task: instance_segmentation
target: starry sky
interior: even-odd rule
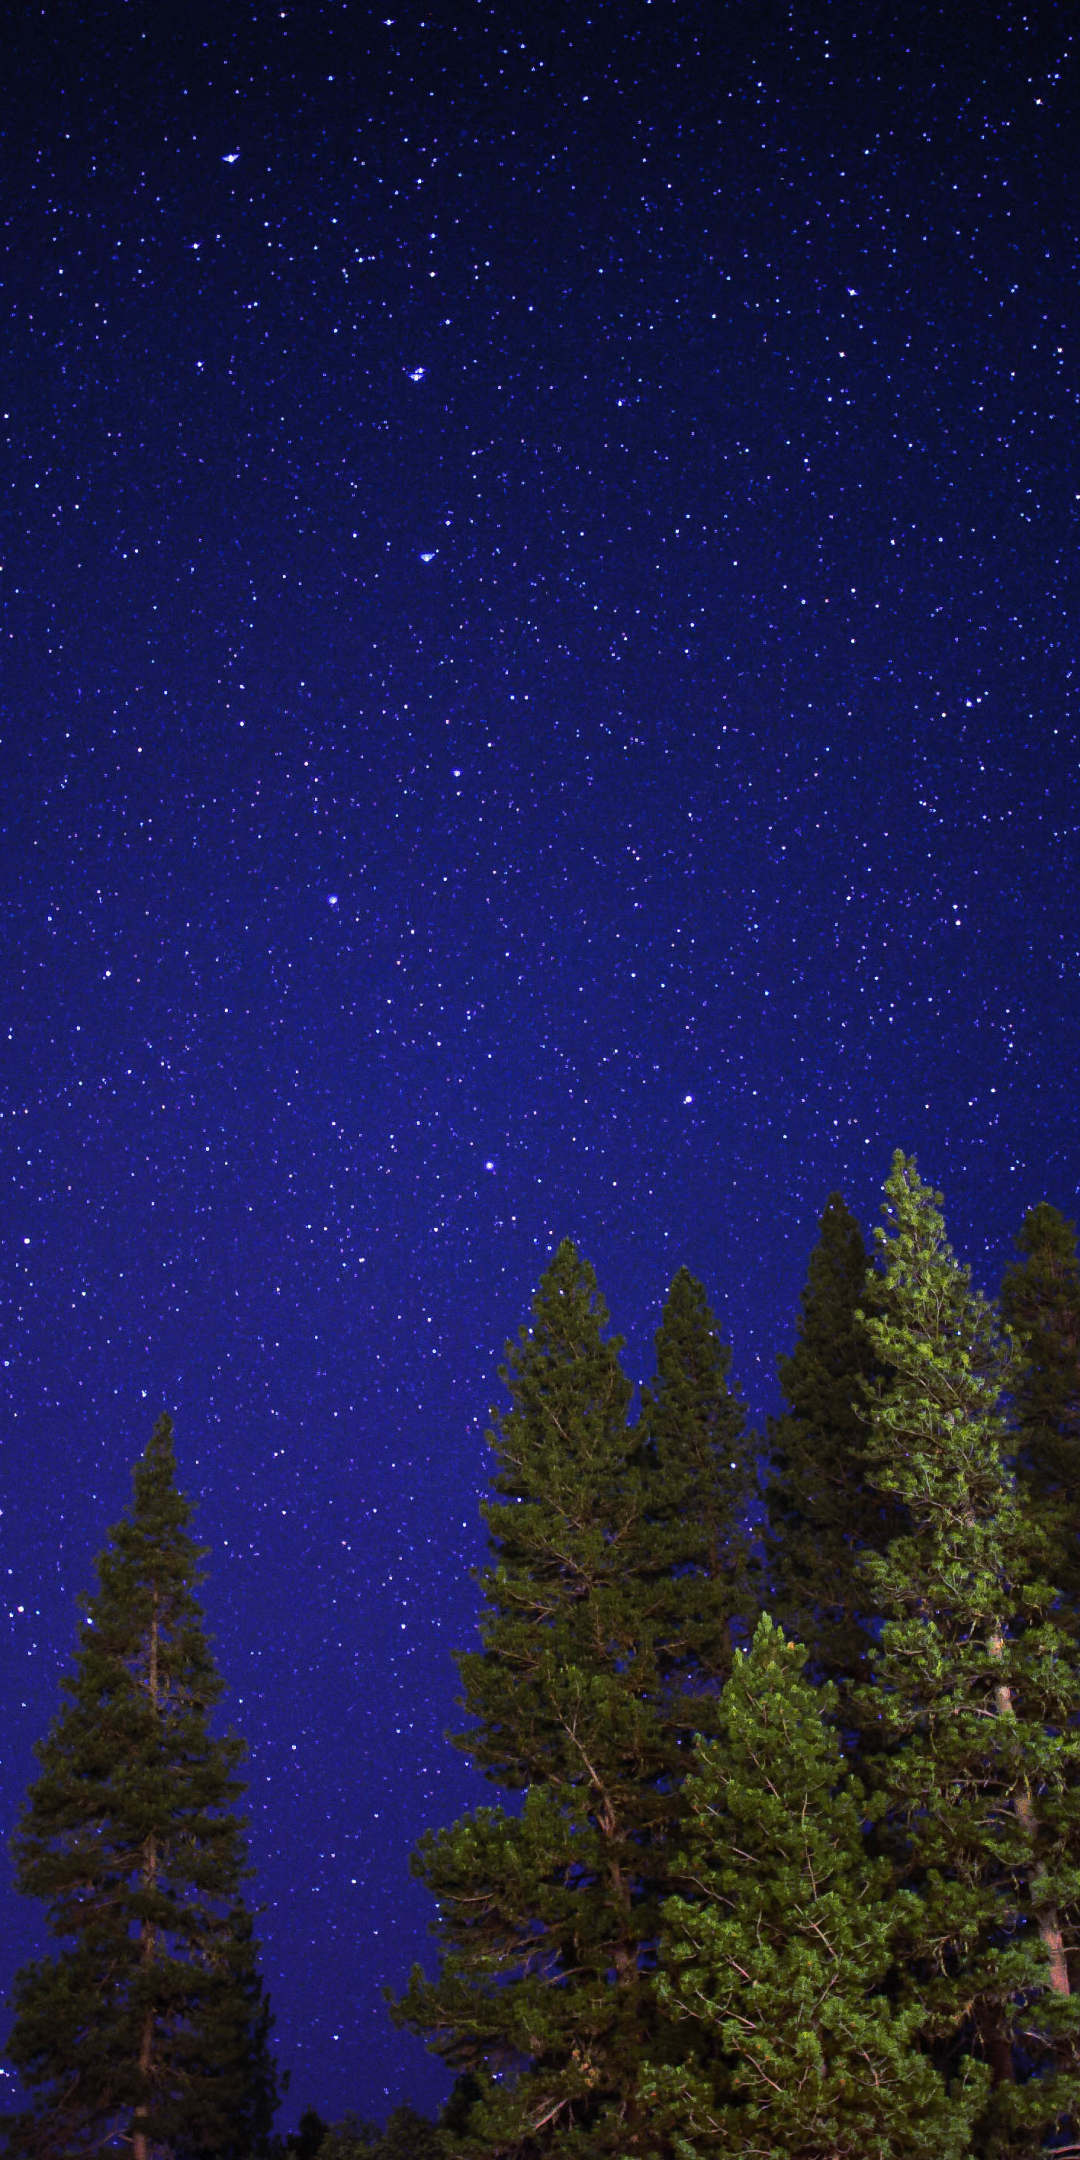
[[[1072,8],[818,0],[329,0],[13,5],[5,13],[0,677],[4,1191],[0,1581],[4,1595],[2,1831],[11,1829],[74,1642],[76,1603],[160,1407],[176,1416],[180,1473],[212,1557],[205,1597],[234,1722],[250,1741],[251,1856],[289,2109],[437,2105],[449,2080],[380,2003],[424,1948],[428,1906],[406,1863],[418,1833],[490,1793],[442,1738],[457,1717],[451,1650],[472,1640],[487,1422],[500,1358],[556,1242],[570,1234],[593,1262],[640,1381],[670,1276],[684,1262],[707,1284],[755,1419],[770,1412],[821,1205],[837,1185],[868,1227],[896,1144],[945,1192],[953,1242],[992,1290],[1028,1204],[1076,1209],[1077,931],[1077,20]],[[37,1910],[0,1884],[0,1982],[46,1942]]]

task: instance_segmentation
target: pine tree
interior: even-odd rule
[[[655,1577],[655,1605],[649,1620],[665,1685],[664,1718],[674,1744],[684,1750],[697,1734],[714,1730],[719,1688],[730,1672],[737,1638],[748,1640],[758,1613],[759,1587],[748,1510],[756,1488],[754,1436],[747,1432],[745,1407],[729,1380],[732,1352],[720,1336],[703,1288],[685,1268],[676,1273],[656,1338],[656,1375],[643,1391],[641,1420],[647,1523],[640,1537],[642,1571]],[[680,1767],[673,1753],[670,1775]]]
[[[734,1444],[742,1427],[697,1286],[681,1281],[661,1333],[661,1376],[642,1433],[627,1425],[630,1390],[591,1270],[565,1242],[539,1287],[532,1318],[502,1372],[512,1401],[493,1434],[496,1498],[484,1507],[495,1563],[482,1577],[481,1651],[460,1657],[464,1706],[476,1722],[458,1743],[504,1788],[527,1790],[520,1814],[485,1808],[421,1842],[414,1868],[437,1897],[443,1968],[432,1983],[418,1969],[396,2013],[453,2064],[477,2075],[484,2095],[470,2112],[466,2142],[485,2151],[595,2155],[640,2150],[649,2128],[638,2098],[642,2066],[656,2035],[655,1948],[692,1713],[680,1695],[680,1674],[698,1696],[697,1716],[730,1662],[728,1562],[738,1543],[722,1526],[710,1447]],[[685,1379],[692,1416],[681,1453],[668,1412]],[[672,1569],[684,1562],[684,1611],[672,1599]],[[702,1574],[719,1555],[718,1594],[703,1594]],[[676,1524],[680,1499],[692,1510],[686,1525]]]
[[[950,2101],[938,2071],[916,2047],[921,2007],[894,2003],[888,1985],[909,1896],[893,1897],[890,1862],[867,1857],[862,1825],[867,1803],[858,1781],[848,1774],[828,1716],[836,1710],[836,1690],[801,1677],[805,1654],[764,1616],[723,1693],[717,1739],[702,1746],[686,1787],[683,1865],[689,1893],[669,1899],[663,1913],[661,2001],[695,2040],[685,2063],[657,2070],[651,2086],[655,2133],[684,2160],[728,2154],[778,2160],[966,2160],[971,2120],[982,2087],[977,2074]]]
[[[62,1682],[66,1705],[38,1752],[42,1772],[31,1788],[15,1846],[19,1888],[46,1901],[50,1931],[66,1945],[56,1957],[27,1966],[16,1978],[9,2056],[32,2100],[7,2126],[10,2160],[75,2160],[130,2148],[134,2160],[241,2160],[264,2145],[276,2100],[276,2076],[268,2051],[269,2013],[257,1974],[255,1941],[240,1887],[247,1872],[238,1817],[240,1742],[212,1737],[207,1720],[222,1691],[195,1596],[201,1554],[189,1535],[190,1507],[176,1488],[171,1422],[162,1416],[134,1473],[134,1501],[97,1563],[98,1590],[86,1603],[74,1673]]]
[[[771,1600],[786,1629],[805,1646],[812,1676],[844,1684],[867,1678],[866,1582],[858,1564],[861,1551],[882,1551],[901,1525],[903,1515],[893,1496],[876,1492],[865,1479],[866,1431],[862,1395],[875,1370],[874,1352],[860,1312],[873,1309],[873,1288],[862,1230],[838,1192],[826,1202],[801,1299],[795,1351],[778,1365],[787,1411],[769,1424],[770,1462],[764,1542]]]
[[[1080,1739],[1073,1720],[1080,1688],[1072,1647],[1052,1616],[1057,1592],[1039,1577],[1040,1540],[1016,1496],[1001,1396],[1010,1374],[1010,1344],[946,1243],[939,1196],[920,1182],[914,1163],[897,1153],[888,1183],[878,1314],[866,1323],[887,1380],[877,1380],[868,1403],[870,1476],[909,1511],[910,1530],[865,1563],[875,1605],[887,1618],[864,1711],[877,1720],[886,1745],[874,1767],[905,1883],[918,1892],[909,1947],[909,1979],[924,2007],[926,2037],[955,2075],[971,2053],[989,2064],[995,2085],[975,2135],[976,2153],[1033,2154],[1050,2131],[1080,2121],[1080,2039],[1073,1967],[1080,1874]]]
[[[393,2110],[385,2126],[368,2123],[354,2116],[347,2116],[339,2123],[323,2127],[319,2143],[306,2155],[300,2150],[298,2160],[338,2160],[446,2160],[453,2147],[453,2139],[447,2139],[439,2125],[406,2105]]]
[[[1011,1383],[1013,1423],[1019,1449],[1017,1469],[1034,1509],[1051,1539],[1053,1577],[1075,1608],[1080,1601],[1080,1261],[1077,1256],[1076,1227],[1047,1202],[1028,1211],[1015,1242],[1021,1257],[1004,1275],[1001,1297],[1004,1321],[1024,1342],[1023,1360]]]

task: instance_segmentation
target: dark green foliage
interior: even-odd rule
[[[396,2013],[454,2065],[474,2073],[482,2092],[468,2119],[468,2140],[479,2150],[596,2154],[640,2150],[649,2128],[637,2095],[644,2062],[658,2035],[653,1972],[660,1902],[670,1886],[670,1842],[692,1721],[715,1709],[715,1689],[731,1663],[729,1623],[743,1596],[744,1541],[722,1514],[734,1481],[713,1457],[720,1441],[740,1461],[742,1413],[727,1394],[726,1364],[697,1284],[680,1276],[658,1340],[659,1375],[639,1434],[626,1424],[630,1394],[591,1271],[568,1243],[559,1248],[503,1373],[512,1402],[493,1434],[495,1499],[485,1506],[495,1565],[482,1576],[481,1650],[458,1660],[474,1728],[459,1742],[499,1784],[528,1789],[520,1815],[486,1808],[423,1840],[414,1865],[438,1901],[442,1972],[430,1983],[418,1969]]]
[[[1013,1423],[1019,1445],[1018,1470],[1033,1506],[1051,1539],[1053,1577],[1075,1606],[1080,1599],[1080,1277],[1075,1226],[1046,1202],[1028,1211],[1015,1242],[1021,1257],[1004,1275],[1001,1296],[1003,1318],[1024,1342],[1023,1358],[1011,1381]]]
[[[591,1270],[565,1241],[544,1278],[533,1307],[533,1328],[507,1349],[508,1364],[499,1371],[513,1402],[489,1437],[496,1453],[495,1499],[482,1504],[496,1566],[482,1574],[481,1651],[459,1656],[464,1708],[479,1723],[456,1743],[500,1785],[516,1789],[544,1781],[570,1787],[592,1782],[585,1765],[591,1738],[613,1710],[617,1721],[626,1691],[617,1678],[636,1649],[635,1613],[625,1600],[625,1577],[641,1513],[640,1491],[628,1475],[630,1385],[619,1364],[620,1341],[604,1337],[608,1317]],[[600,1696],[587,1708],[581,1700],[600,1650]]]
[[[274,2139],[271,2146],[272,2160],[285,2160],[285,2156],[293,2156],[293,2160],[314,2160],[332,2127],[310,2106],[301,2113],[296,2131]]]
[[[471,2072],[465,2072],[456,2079],[439,2118],[440,2128],[454,2140],[468,2135],[473,2110],[482,2097],[482,2088],[478,2079]]]
[[[683,1268],[674,1279],[656,1339],[657,1370],[651,1387],[644,1389],[640,1429],[644,1451],[647,1523],[642,1532],[642,1568],[653,1573],[656,1597],[647,1624],[656,1635],[658,1666],[666,1683],[665,1718],[672,1736],[683,1742],[712,1727],[719,1683],[730,1673],[736,1632],[749,1639],[757,1613],[760,1588],[746,1512],[755,1488],[754,1447],[747,1434],[744,1405],[729,1383],[731,1351],[720,1339],[701,1284]]]
[[[878,1310],[867,1326],[888,1381],[878,1381],[869,1401],[868,1463],[878,1490],[896,1496],[910,1514],[910,1530],[865,1563],[874,1604],[888,1620],[874,1663],[877,1686],[863,1698],[887,1745],[872,1767],[904,1880],[918,1891],[909,1941],[910,1980],[925,2008],[924,2030],[942,2062],[958,2073],[970,2053],[989,2065],[995,2085],[973,2141],[976,2154],[1034,2154],[1051,2128],[1076,2123],[1080,2102],[1077,1997],[1068,1993],[1080,1879],[1080,1737],[1073,1722],[1080,1686],[1072,1644],[1052,1618],[1056,1591],[1040,1577],[1040,1540],[1020,1504],[1008,1464],[1011,1442],[1001,1402],[1010,1378],[1010,1344],[945,1241],[939,1196],[921,1183],[913,1162],[897,1154],[888,1183]]]
[[[276,2077],[267,2046],[269,2015],[258,1977],[251,1921],[240,1892],[247,1871],[235,1805],[241,1794],[239,1741],[211,1737],[207,1717],[221,1693],[195,1596],[200,1555],[188,1532],[190,1509],[175,1487],[171,1424],[162,1417],[134,1474],[134,1502],[97,1564],[99,1587],[80,1629],[75,1672],[62,1683],[66,1706],[38,1752],[42,1771],[30,1792],[15,1846],[19,1887],[46,1902],[50,1929],[66,1945],[55,1958],[30,1965],[17,1977],[9,2055],[32,2101],[7,2127],[11,2160],[64,2160],[132,2148],[136,2160],[164,2152],[180,2160],[239,2160],[264,2146],[276,2100]]]
[[[770,1423],[770,1467],[767,1494],[768,1523],[763,1533],[770,1598],[785,1628],[805,1646],[812,1677],[831,1679],[839,1685],[868,1677],[867,1585],[857,1566],[861,1551],[882,1551],[901,1525],[904,1513],[893,1496],[879,1493],[866,1483],[864,1389],[875,1373],[875,1352],[859,1313],[873,1310],[873,1288],[862,1231],[838,1192],[828,1198],[801,1299],[795,1351],[778,1365],[788,1410]]]
[[[949,2099],[937,2070],[916,2048],[920,2006],[896,2004],[887,1988],[910,1896],[895,1898],[889,1861],[867,1857],[862,1828],[867,1803],[856,1779],[847,1777],[838,1742],[826,1719],[837,1705],[833,1687],[813,1687],[800,1675],[805,1653],[764,1618],[723,1693],[717,1739],[703,1746],[685,1788],[684,1869],[689,1894],[668,1900],[663,1917],[661,2000],[692,2040],[686,2061],[656,2071],[651,2086],[656,2142],[687,2160],[730,2154],[780,2160],[963,2160],[982,2081],[977,2074]]]
[[[324,2121],[313,2108],[304,2110],[296,2131],[272,2142],[267,2160],[452,2160],[462,2137],[466,2134],[472,2109],[482,2093],[478,2081],[467,2074],[457,2080],[436,2123],[406,2105],[392,2111],[385,2126],[369,2123],[352,2112],[332,2125]]]
[[[321,2135],[318,2144],[305,2154],[293,2147],[301,2160],[339,2160],[447,2160],[448,2146],[439,2127],[406,2105],[392,2112],[385,2126],[370,2124],[351,2114],[335,2125],[320,2125]]]
[[[479,2081],[468,2072],[457,2079],[435,2123],[406,2105],[393,2110],[385,2126],[371,2124],[352,2112],[334,2124],[326,2123],[312,2107],[302,2112],[297,2130],[272,2141],[268,2160],[325,2160],[452,2160],[461,2139],[467,2135],[472,2111],[483,2094]]]

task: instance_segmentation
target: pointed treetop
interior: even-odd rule
[[[762,1535],[775,1607],[783,1623],[805,1645],[813,1675],[845,1684],[865,1676],[870,1636],[863,1622],[867,1598],[857,1569],[860,1552],[881,1551],[902,1524],[897,1506],[867,1485],[865,1395],[879,1368],[865,1323],[865,1312],[876,1307],[876,1292],[861,1227],[837,1191],[826,1202],[801,1297],[794,1351],[778,1363],[787,1409],[769,1423],[770,1457],[766,1523]]]
[[[88,1609],[102,1617],[128,1609],[141,1612],[147,1601],[165,1601],[174,1627],[192,1620],[197,1611],[194,1593],[204,1579],[199,1564],[208,1551],[190,1536],[192,1505],[177,1487],[172,1420],[164,1412],[158,1417],[145,1450],[132,1469],[132,1498],[122,1518],[112,1527],[110,1545],[96,1560],[100,1591],[88,1601]]]
[[[855,1315],[868,1301],[868,1256],[861,1226],[838,1191],[831,1192],[820,1217],[818,1240],[809,1257],[806,1283],[800,1297],[796,1347],[790,1356],[779,1359],[778,1370],[784,1394],[795,1415],[808,1424],[849,1429],[853,1423],[854,1375],[869,1369],[868,1348]]]
[[[945,1234],[943,1194],[925,1183],[920,1177],[915,1156],[906,1156],[899,1148],[894,1151],[890,1172],[884,1184],[883,1223],[874,1229],[875,1243],[888,1268],[895,1274],[905,1275],[916,1255],[934,1254],[946,1265],[952,1264],[966,1280],[969,1270],[959,1268]]]
[[[544,1274],[532,1303],[532,1325],[521,1327],[517,1342],[509,1342],[499,1374],[511,1397],[511,1408],[492,1412],[495,1430],[487,1435],[501,1461],[494,1488],[501,1493],[517,1493],[524,1458],[554,1455],[541,1487],[551,1478],[558,1484],[570,1464],[600,1453],[621,1460],[627,1450],[625,1423],[633,1388],[619,1367],[623,1338],[606,1334],[610,1318],[592,1268],[569,1240],[563,1240]],[[535,1497],[543,1501],[546,1493],[538,1487]]]
[[[756,1436],[747,1433],[745,1405],[728,1378],[733,1354],[721,1335],[701,1284],[683,1267],[675,1276],[656,1337],[656,1375],[642,1391],[641,1444],[642,1566],[654,1576],[653,1613],[671,1725],[689,1739],[695,1730],[711,1729],[718,1686],[730,1673],[734,1631],[749,1631],[758,1607],[749,1518],[756,1495]]]
[[[567,1339],[576,1333],[585,1337],[603,1334],[611,1316],[596,1282],[596,1273],[569,1237],[563,1239],[544,1270],[531,1305],[531,1327],[518,1328],[518,1342],[545,1348],[553,1341],[562,1350]],[[508,1356],[514,1356],[515,1347],[508,1343]]]
[[[666,1397],[670,1423],[676,1424],[681,1409],[692,1410],[706,1400],[714,1406],[725,1398],[724,1384],[731,1365],[731,1349],[720,1336],[702,1284],[683,1266],[674,1277],[656,1338],[657,1378]]]

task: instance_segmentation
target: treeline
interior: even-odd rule
[[[762,1436],[751,1431],[705,1291],[683,1270],[670,1289],[638,1415],[593,1272],[569,1243],[559,1248],[502,1372],[510,1406],[495,1422],[479,1647],[458,1658],[468,1727],[456,1743],[510,1799],[425,1836],[413,1864],[436,1901],[437,1976],[416,1969],[391,2014],[441,2055],[458,2080],[438,2124],[400,2109],[385,2129],[306,2116],[288,2140],[269,2138],[277,2086],[240,1875],[234,1758],[207,1737],[206,1712],[217,1690],[191,1597],[196,1563],[163,1422],[137,1472],[134,1508],[102,1561],[63,1715],[46,1744],[17,1845],[21,1881],[74,1945],[19,1977],[11,2054],[32,2099],[8,2130],[12,2160],[134,2148],[135,2159],[268,2152],[301,2160],[623,2160],[1000,2160],[1080,2151],[1080,1277],[1073,1226],[1045,1204],[1027,1215],[996,1307],[978,1293],[946,1242],[940,1196],[897,1154],[873,1258],[840,1196],[828,1201],[801,1304],[796,1347],[780,1368],[786,1410]]]

